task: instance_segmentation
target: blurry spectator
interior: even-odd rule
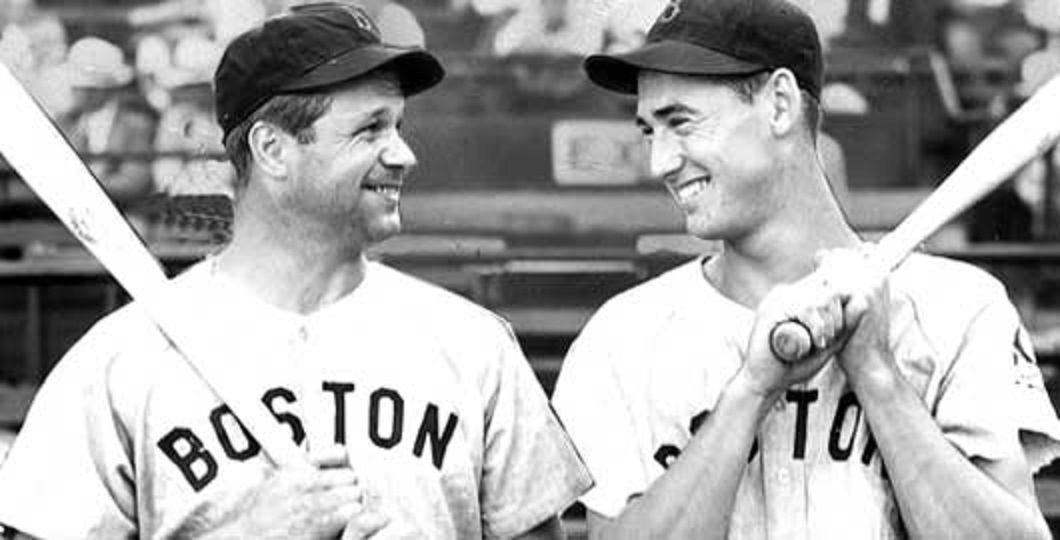
[[[168,89],[202,79],[202,73],[212,73],[220,58],[222,47],[220,43],[210,37],[204,27],[183,27],[180,32],[154,33],[143,36],[137,41],[135,53],[135,66],[140,78],[142,90],[147,100],[159,112],[169,106],[169,93]]]
[[[843,82],[831,82],[826,84],[822,90],[821,99],[821,105],[826,113],[852,115],[866,115],[870,110],[870,105],[864,94],[851,84]]]
[[[970,21],[957,16],[946,22],[943,29],[942,46],[951,64],[957,68],[982,65],[986,58],[986,48],[981,31]]]
[[[1060,1],[1054,0],[1025,0],[1021,5],[1022,12],[1029,25],[1043,32],[1046,37],[1044,45],[1041,49],[1030,54],[1023,60],[1020,71],[1021,80],[1017,89],[1018,94],[1022,96],[1029,96],[1040,86],[1055,76],[1060,75]]]
[[[56,16],[38,11],[31,0],[0,0],[0,24],[2,35],[0,39],[0,58],[13,72],[53,117],[65,114],[72,105],[72,95],[61,68],[67,49],[67,35],[62,23]]]
[[[1020,73],[1021,80],[1017,89],[1019,94],[1027,97],[1047,81],[1060,74],[1060,33],[1051,36],[1043,49],[1030,54],[1022,61]]]
[[[152,166],[156,191],[169,195],[220,194],[230,197],[234,194],[234,171],[223,157],[222,133],[214,118],[210,83],[213,70],[213,62],[194,65],[194,59],[205,55],[189,55],[185,59],[178,48],[177,63],[185,67],[179,74],[161,78],[168,94],[170,105],[163,111],[154,140],[154,147],[157,152],[171,155],[157,159]]]
[[[595,52],[621,53],[643,45],[648,30],[665,8],[670,0],[576,0],[571,7],[569,17],[575,34],[580,40],[579,49]]]
[[[1006,65],[1018,64],[1029,54],[1042,46],[1041,34],[1029,25],[1025,13],[1020,13],[1026,5],[1038,2],[1033,0],[1015,2],[1010,0],[950,0],[942,15],[941,41],[943,49],[949,57],[950,63],[959,68],[978,68],[991,63]],[[1057,0],[1046,0],[1055,4]]]
[[[83,152],[100,157],[88,160],[90,167],[111,196],[117,200],[128,201],[148,194],[151,189],[150,167],[143,155],[151,151],[151,142],[155,128],[155,115],[134,89],[134,73],[132,67],[125,63],[123,52],[113,44],[95,37],[86,37],[74,43],[70,50],[65,66],[74,94],[74,108],[61,123],[72,143]],[[140,154],[139,158],[122,154]]]
[[[472,0],[472,4],[481,15],[494,18],[496,29],[492,34],[491,41],[492,52],[501,56],[517,54],[583,55],[599,49],[599,39],[588,35],[575,23],[576,17],[573,9],[579,0]]]
[[[258,26],[265,20],[266,14],[265,7],[261,0],[203,0],[205,17],[211,26],[214,38],[222,44],[226,44],[232,39],[247,30]]]
[[[848,0],[790,0],[795,4],[799,6],[814,19],[822,45],[827,47],[833,39],[846,31],[846,21],[850,5]]]
[[[167,0],[159,3],[143,5],[130,10],[128,14],[129,23],[135,27],[146,27],[169,23],[185,22],[191,20],[197,20],[207,24],[214,39],[224,44],[247,29],[257,26],[264,20],[267,14],[265,4],[260,0]]]

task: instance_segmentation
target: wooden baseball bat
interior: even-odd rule
[[[1038,90],[1035,94],[994,129],[924,201],[891,232],[881,239],[871,255],[871,264],[883,275],[892,271],[900,265],[914,249],[942,226],[1010,178],[1022,167],[1054,146],[1060,138],[1060,76],[1056,76]],[[787,321],[774,327],[770,334],[770,344],[774,354],[782,360],[790,362],[801,360],[813,351],[812,339],[806,327],[797,321]]]
[[[115,206],[93,174],[45,112],[5,65],[0,64],[0,116],[6,124],[0,131],[0,152],[41,199],[153,320],[218,397],[222,399],[259,442],[269,458],[278,466],[308,466],[310,462],[255,396],[251,396],[240,384],[243,374],[230,372],[228,362],[249,352],[232,345],[225,334],[205,322],[206,312],[175,292],[163,270],[135,231]]]

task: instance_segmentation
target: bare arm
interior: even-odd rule
[[[1002,459],[991,461],[967,459],[945,439],[938,426],[912,388],[895,368],[884,368],[851,381],[864,408],[894,488],[903,520],[912,538],[1051,538],[1037,503],[1029,470],[1014,436],[1012,451]]]

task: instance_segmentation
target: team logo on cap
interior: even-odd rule
[[[658,22],[663,23],[667,23],[675,19],[680,12],[682,0],[669,0],[669,2],[662,12],[659,17]]]
[[[360,28],[375,35],[379,35],[379,31],[372,19],[360,8],[353,6],[345,6],[347,7],[355,22]]]

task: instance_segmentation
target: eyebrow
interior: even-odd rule
[[[371,122],[388,118],[389,112],[386,107],[379,107],[367,112],[358,113],[346,118],[347,121],[358,126],[362,126]]]
[[[652,112],[652,116],[657,119],[661,120],[676,114],[698,114],[700,111],[692,107],[678,103],[674,103],[663,106],[657,109]],[[635,120],[636,125],[641,128],[648,127],[647,123],[642,117],[638,115]]]

